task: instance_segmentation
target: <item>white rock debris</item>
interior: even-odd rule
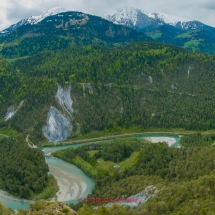
[[[58,102],[59,103],[63,110],[67,112],[72,119],[72,115],[71,115],[74,111],[74,109],[72,107],[73,102],[71,98],[70,91],[71,91],[71,87],[69,86],[67,90],[62,89],[62,88],[59,84],[57,93],[55,97]]]
[[[20,108],[24,102],[24,101],[25,100],[21,101],[17,107],[16,107],[13,105],[9,107],[6,114],[4,118],[5,120],[6,121],[10,119],[11,117],[12,119],[12,117]]]
[[[192,69],[191,65],[188,69],[187,75],[188,74],[187,78],[189,78],[190,72],[191,68]]]
[[[124,111],[124,108],[122,106],[120,109],[120,110],[121,115]]]
[[[177,88],[178,87],[173,84],[171,86],[172,91],[173,90],[176,90]]]
[[[124,206],[136,207],[141,204],[146,202],[151,198],[155,196],[156,196],[159,191],[158,190],[155,186],[149,185],[151,186],[147,186],[144,190],[139,193],[138,193],[135,195],[129,197],[124,200],[116,202],[118,204]],[[110,203],[105,206],[110,206],[114,203]]]
[[[150,83],[153,83],[153,79],[150,75],[149,78]]]

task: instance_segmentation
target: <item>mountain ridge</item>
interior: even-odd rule
[[[198,28],[198,25],[206,25],[196,20],[186,19],[188,18],[182,18],[175,15],[172,15],[164,13],[160,11],[152,12],[146,12],[140,9],[132,7],[125,7],[123,8],[119,8],[112,11],[108,14],[109,13],[104,14],[103,17],[115,23],[116,24],[120,24],[122,25],[124,20],[128,20],[132,22],[134,26],[136,26],[138,19],[138,15],[139,17],[144,15],[147,19],[151,19],[152,22],[158,22],[158,21],[177,27],[181,26],[180,28],[185,30],[190,29],[194,29]],[[189,25],[185,24],[189,22]],[[149,25],[151,24],[150,22]]]
[[[33,25],[27,22],[21,22],[21,24],[13,27],[16,30],[11,30],[11,32],[4,35],[0,36],[0,54],[6,58],[14,58],[33,55],[43,51],[63,49],[73,45],[86,45],[95,44],[111,46],[126,44],[130,42],[145,41],[153,41],[153,39],[142,32],[126,27],[128,26],[117,25],[103,18],[80,12],[72,11],[64,12],[49,16],[40,16],[34,20]]]
[[[127,26],[145,33],[154,39],[158,42],[177,45],[182,47],[186,49],[199,51],[204,52],[215,55],[215,28],[195,20],[191,20],[167,14],[161,12],[149,13],[139,10],[141,9],[129,8],[125,8],[117,9],[113,11],[108,15],[102,16],[116,24],[121,25]]]
[[[1,31],[0,32],[0,36],[11,33],[11,32],[15,30],[23,25],[32,24],[30,25],[37,24],[47,17],[49,16],[58,14],[62,12],[66,12],[67,10],[63,8],[59,7],[55,7],[50,9],[49,10],[42,14],[38,16],[31,16],[27,18],[23,19],[16,23]]]

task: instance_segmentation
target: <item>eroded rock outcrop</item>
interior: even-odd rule
[[[57,142],[68,138],[69,137],[72,130],[72,126],[70,121],[58,111],[55,107],[51,107],[49,110],[47,118],[47,125],[42,128],[43,133],[47,139],[51,142]]]
[[[74,110],[72,106],[73,102],[71,98],[70,91],[71,93],[71,88],[69,85],[68,89],[63,89],[59,84],[57,92],[55,97],[61,108],[61,111],[56,108],[52,106],[49,110],[47,117],[47,125],[42,128],[43,133],[47,139],[51,142],[58,142],[67,139],[70,135],[73,128],[72,123],[72,114]]]

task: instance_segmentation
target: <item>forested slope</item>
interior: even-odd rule
[[[8,122],[1,122],[2,127],[10,127],[22,132],[31,133],[31,137],[38,139],[43,138],[41,130],[46,121],[47,112],[51,105],[58,107],[55,97],[59,83],[62,87],[72,86],[71,94],[74,109],[73,118],[80,126],[80,132],[84,134],[94,130],[100,131],[107,130],[115,130],[120,127],[127,128],[134,126],[139,126],[143,128],[175,128],[207,130],[215,127],[214,114],[215,101],[214,103],[215,57],[196,52],[187,51],[177,47],[153,43],[135,43],[117,48],[106,48],[98,46],[74,47],[61,51],[43,53],[23,60],[19,60],[9,65],[10,79],[4,91],[8,92],[9,97],[1,93],[4,102],[0,111],[2,119],[9,106],[24,100],[22,107]],[[16,78],[15,87],[10,81],[11,77]],[[2,81],[7,80],[3,72]],[[10,91],[6,89],[12,87]]]

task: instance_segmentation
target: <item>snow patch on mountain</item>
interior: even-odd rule
[[[68,11],[67,10],[63,8],[59,7],[55,7],[51,9],[46,12],[45,13],[38,16],[32,16],[25,20],[28,22],[26,23],[33,24],[31,25],[36,24],[40,22],[44,19],[49,16],[51,16],[64,12]]]
[[[32,25],[37,24],[47,17],[51,16],[64,12],[68,11],[67,10],[63,8],[59,7],[55,7],[42,14],[38,16],[32,16],[28,18],[22,20],[17,23],[12,25],[8,28],[1,31],[0,30],[0,35],[4,35],[9,33],[23,25],[31,24]]]
[[[6,114],[4,118],[5,120],[6,121],[10,119],[11,117],[12,119],[12,117],[20,108],[24,102],[24,101],[25,100],[21,101],[17,107],[16,107],[13,105],[9,107]]]
[[[111,21],[116,24],[126,24],[126,23],[128,20],[131,21],[134,26],[136,25],[138,18],[137,19],[138,12],[141,12],[141,10],[133,8],[126,7],[124,8],[119,8],[112,11],[108,14],[105,14],[104,17],[105,18]]]
[[[181,22],[181,23],[193,21],[193,20],[188,19],[179,17],[177,16],[168,14],[158,11],[159,12],[152,13],[148,13],[147,15],[152,18],[156,19],[160,19],[158,20],[165,22],[167,24],[173,25],[174,27],[177,23]]]
[[[125,7],[126,8],[121,8],[113,10],[109,14],[105,14],[103,17],[108,20],[116,24],[124,25],[130,27],[137,29],[143,29],[147,27],[156,23],[157,25],[168,24],[180,29],[190,30],[202,28],[205,25],[197,21],[191,20],[186,18],[182,18],[177,16],[164,13],[159,11],[157,12],[150,12],[150,13],[143,11],[142,10],[133,8]]]
[[[124,8],[120,8],[112,11],[108,14],[106,14],[102,17],[116,24],[122,25],[136,29],[142,29],[153,24],[155,21],[154,19],[147,16],[145,12],[139,9],[138,9],[126,7]]]

